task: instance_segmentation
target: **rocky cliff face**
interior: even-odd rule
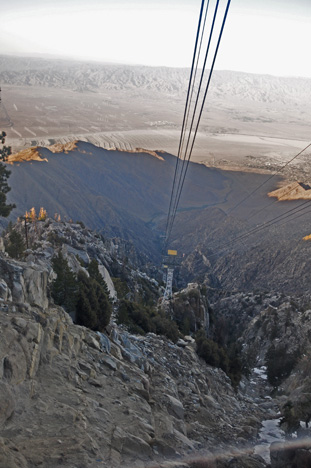
[[[109,327],[110,336],[97,334],[83,327],[75,326],[62,308],[50,306],[46,310],[24,303],[2,301],[0,316],[1,335],[0,354],[0,418],[2,452],[0,466],[11,468],[41,466],[95,467],[99,463],[111,467],[123,466],[128,463],[144,466],[148,461],[192,453],[204,448],[227,449],[227,445],[234,442],[241,446],[256,435],[260,412],[256,417],[249,402],[233,391],[229,380],[222,371],[209,367],[199,360],[191,342],[180,347],[152,334],[142,337],[132,336],[113,325]]]
[[[44,221],[29,222],[27,227],[29,248],[23,254],[22,261],[10,260],[6,257],[0,258],[0,272],[3,283],[3,289],[9,291],[2,296],[6,299],[6,294],[13,294],[13,299],[18,302],[28,302],[44,308],[47,307],[48,301],[46,294],[48,284],[54,278],[51,263],[53,257],[59,250],[67,261],[72,271],[77,273],[81,270],[86,272],[85,268],[93,258],[98,262],[99,269],[107,285],[112,298],[116,298],[116,291],[111,278],[121,272],[131,287],[133,293],[142,289],[142,281],[147,282],[150,288],[156,292],[158,288],[158,282],[149,276],[154,271],[153,267],[147,265],[142,269],[145,259],[144,255],[139,256],[132,243],[118,238],[109,239],[86,228],[81,224],[65,221],[56,221],[49,218]],[[14,228],[25,240],[25,230],[23,222],[18,222]]]
[[[29,231],[29,240],[32,248],[26,251],[24,261],[11,260],[2,252],[0,260],[1,286],[0,311],[0,430],[1,438],[0,467],[11,468],[53,467],[138,466],[173,466],[173,460],[208,452],[216,467],[228,466],[223,457],[216,462],[213,452],[225,451],[232,459],[230,446],[242,451],[256,436],[263,414],[259,406],[254,407],[251,400],[232,388],[229,378],[220,370],[207,365],[196,355],[194,341],[190,336],[174,344],[165,338],[150,334],[143,336],[131,335],[112,321],[104,335],[74,324],[66,311],[52,303],[49,297],[49,282],[54,276],[50,260],[57,249],[61,249],[72,269],[77,271],[95,257],[108,276],[115,263],[124,268],[118,251],[126,249],[113,241],[105,240],[77,224],[48,221],[32,225]],[[196,326],[208,328],[208,303],[206,297],[200,293],[198,285],[190,285],[178,298],[193,318]],[[131,288],[139,288],[139,277],[156,287],[147,274],[139,270],[130,255],[126,266]],[[258,459],[250,461],[248,466],[265,467],[264,461]],[[174,466],[194,467],[194,462],[188,459]]]
[[[54,305],[49,296],[50,281],[55,277],[51,260],[55,252],[61,250],[72,270],[77,272],[95,258],[114,298],[116,294],[111,277],[117,270],[126,278],[130,297],[144,294],[143,286],[158,295],[159,287],[156,281],[136,263],[137,255],[129,243],[104,238],[78,224],[48,220],[30,224],[28,233],[29,249],[25,252],[23,261],[10,259],[3,251],[0,255],[0,468],[66,467],[127,466],[196,468],[202,466],[217,468],[266,467],[269,460],[252,454],[262,421],[272,421],[277,428],[280,409],[289,439],[285,445],[271,446],[271,468],[291,467],[298,460],[309,463],[309,431],[306,425],[310,420],[310,297],[294,297],[274,293],[237,293],[222,292],[194,283],[178,293],[167,306],[167,314],[175,318],[190,334],[201,327],[209,333],[221,333],[224,345],[238,339],[250,373],[248,380],[244,376],[238,390],[233,390],[229,378],[219,369],[209,366],[196,355],[194,339],[188,335],[174,344],[164,337],[150,333],[145,336],[132,335],[112,320],[103,334],[75,325],[69,315],[60,307]],[[296,355],[289,373],[282,368],[277,393],[267,379],[271,373],[267,361],[271,349],[275,352],[284,349],[284,357]],[[298,433],[298,445],[294,446],[291,434]],[[23,234],[23,224],[15,228]],[[278,379],[278,368],[272,367]]]
[[[208,333],[210,321],[210,314],[209,316],[210,308],[206,293],[206,288],[196,283],[189,283],[187,287],[177,293],[175,293],[172,299],[167,306],[167,313],[178,323],[180,328],[183,329],[184,333],[193,333],[202,328]]]
[[[4,300],[11,300],[18,303],[26,303],[46,309],[48,305],[47,286],[52,274],[51,268],[45,267],[41,265],[36,265],[32,262],[24,263],[6,259],[2,257],[0,260],[0,275],[1,279],[0,288],[0,297]]]

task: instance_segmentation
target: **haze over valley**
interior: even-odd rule
[[[54,143],[81,140],[106,148],[134,149],[138,147],[163,150],[172,154],[177,154],[184,105],[189,74],[189,69],[174,69],[163,67],[125,66],[118,65],[0,56],[0,80],[2,87],[2,104],[0,108],[0,124],[6,131],[14,152],[30,146],[47,146]],[[215,71],[191,160],[218,167],[251,168],[267,170],[281,164],[307,145],[311,120],[311,106],[309,98],[311,87],[311,78],[279,78],[267,75]],[[306,169],[304,156],[294,164]]]

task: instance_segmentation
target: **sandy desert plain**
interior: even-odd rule
[[[7,131],[7,144],[11,145],[14,152],[32,146],[46,146],[59,142],[64,143],[76,140],[87,141],[104,148],[118,148],[131,151],[137,147],[153,150],[163,150],[173,154],[177,154],[187,87],[176,87],[176,91],[137,85],[133,86],[102,86],[92,89],[67,87],[31,85],[6,84],[0,75],[0,82],[2,90],[2,101],[0,107],[0,129]],[[219,72],[205,106],[191,160],[211,166],[239,170],[274,171],[310,143],[311,106],[306,99],[309,83],[303,87],[302,93],[297,93],[297,82],[295,82],[296,94],[288,92],[289,84],[282,100],[282,90],[278,89],[276,94],[277,78],[269,77],[256,85],[255,75],[242,74],[237,78],[229,72]],[[311,172],[308,167],[309,154],[304,154],[295,161],[287,175],[290,179],[294,168],[306,174]]]

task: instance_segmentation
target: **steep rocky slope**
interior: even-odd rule
[[[149,333],[144,336],[131,335],[124,326],[117,325],[113,316],[105,332],[101,333],[76,325],[64,310],[54,304],[50,296],[51,282],[55,276],[51,261],[55,252],[61,250],[73,271],[85,270],[86,265],[95,257],[114,299],[117,295],[110,277],[121,269],[129,287],[129,298],[144,297],[146,283],[156,299],[162,290],[151,275],[151,266],[145,269],[133,246],[124,241],[104,238],[78,224],[48,220],[30,222],[28,235],[29,249],[24,252],[24,261],[11,259],[2,251],[0,261],[0,420],[1,468],[66,467],[124,466],[197,468],[203,466],[210,468],[265,468],[269,462],[269,445],[264,450],[258,443],[265,444],[265,435],[256,440],[263,420],[263,427],[273,427],[266,436],[270,440],[277,428],[281,411],[288,440],[282,445],[273,445],[271,449],[271,468],[291,468],[297,460],[309,460],[309,430],[302,426],[310,420],[310,383],[309,368],[310,340],[310,299],[307,295],[294,297],[275,293],[250,293],[222,291],[193,283],[175,294],[171,303],[164,306],[168,314],[181,323],[185,318],[189,333],[204,328],[209,336],[228,346],[234,342],[240,343],[246,373],[237,389],[233,389],[230,380],[220,369],[209,366],[197,356],[194,338],[187,336],[174,343],[163,337]],[[23,233],[24,223],[19,223],[15,229]],[[298,440],[290,435],[298,429]],[[276,349],[276,360],[269,358]]]
[[[51,214],[56,211],[64,217],[82,220],[88,226],[102,231],[110,236],[116,236],[133,240],[137,247],[153,255],[159,247],[159,229],[164,230],[170,196],[172,180],[176,164],[176,158],[166,153],[134,152],[109,151],[84,142],[79,142],[67,155],[67,150],[56,154],[46,148],[36,148],[37,156],[48,162],[27,161],[10,165],[11,174],[10,179],[11,191],[8,196],[19,208],[12,213],[11,218],[15,220],[17,215],[22,214],[33,205],[39,210],[38,201]],[[265,176],[258,174],[250,174],[246,177],[240,174],[208,168],[200,164],[190,163],[187,174],[187,179],[180,202],[180,210],[190,214],[182,229],[182,238],[194,231],[193,224],[199,227],[196,242],[200,240],[202,228],[206,227],[207,216],[204,210],[214,206],[229,208],[241,197],[241,183],[249,189],[265,180]],[[252,209],[265,200],[266,192],[262,191],[258,196],[251,200],[246,208]],[[212,222],[216,225],[217,221],[212,214]],[[275,211],[279,213],[283,207],[277,207]]]
[[[30,226],[29,239],[32,248],[25,253],[25,261],[9,259],[5,254],[1,253],[0,356],[0,423],[1,443],[0,466],[8,468],[44,466],[45,467],[148,466],[156,461],[162,466],[174,466],[167,461],[185,456],[197,456],[199,450],[211,453],[224,452],[228,454],[217,462],[217,467],[226,467],[225,458],[232,458],[230,446],[245,456],[244,449],[256,436],[264,411],[241,393],[234,391],[228,378],[221,370],[206,365],[195,353],[193,339],[189,337],[175,344],[165,338],[149,334],[141,337],[131,335],[112,321],[104,335],[76,325],[65,311],[51,302],[49,285],[54,276],[51,264],[52,253],[60,248],[74,270],[83,268],[77,257],[86,262],[95,257],[103,267],[107,265],[105,276],[108,283],[110,263],[114,261],[121,262],[116,250],[125,250],[126,243],[118,249],[116,241],[104,240],[79,225],[48,220]],[[135,256],[129,255],[133,289],[139,285],[137,278],[143,274],[135,264]],[[201,325],[208,327],[206,315],[207,304],[201,301]],[[262,460],[246,457],[254,468],[266,466]],[[196,466],[189,460],[175,466]]]
[[[122,466],[131,460],[141,467],[148,461],[194,452],[203,447],[223,449],[236,440],[241,447],[255,434],[260,420],[255,418],[250,403],[235,394],[228,380],[222,372],[207,366],[200,362],[191,346],[180,348],[165,340],[151,335],[144,338],[136,338],[113,328],[111,340],[81,327],[73,325],[69,317],[61,309],[51,307],[43,311],[35,307],[2,303],[1,327],[5,332],[1,341],[2,370],[1,381],[1,432],[3,448],[2,466],[21,466],[30,467],[42,464],[47,467],[62,466],[95,466],[100,461],[105,466]]]
[[[260,214],[258,218],[254,215],[248,223],[246,212],[252,215],[254,211],[245,209],[245,216],[221,209],[209,207],[201,210],[185,211],[180,213],[175,222],[175,229],[172,236],[172,247],[184,253],[181,268],[181,276],[188,281],[196,281],[203,282],[214,288],[220,288],[231,291],[258,291],[262,292],[273,291],[291,294],[310,292],[310,283],[308,278],[310,252],[311,244],[302,239],[310,233],[307,211],[295,213],[292,219],[288,216],[282,217],[282,213],[288,210],[293,210],[297,208],[297,201],[274,205],[274,210],[280,210],[278,214],[270,209],[264,210],[265,202],[263,198],[259,203]],[[257,221],[258,228],[251,223]],[[277,219],[270,224],[268,221]]]

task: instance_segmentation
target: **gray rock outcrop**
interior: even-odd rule
[[[26,262],[9,259],[4,254],[0,258],[0,436],[0,468],[32,468],[36,466],[74,468],[103,466],[116,468],[120,466],[141,467],[153,466],[157,462],[162,467],[193,467],[187,457],[201,452],[216,452],[213,459],[221,452],[231,453],[230,447],[243,450],[256,436],[263,414],[259,406],[232,387],[230,380],[220,369],[210,367],[196,355],[194,339],[186,336],[176,344],[163,337],[150,333],[145,336],[132,335],[112,321],[104,334],[75,325],[63,309],[49,302],[48,285],[55,275],[51,267],[53,255],[60,249],[74,270],[84,269],[85,262],[96,258],[113,296],[113,284],[108,270],[112,265],[126,274],[131,289],[136,293],[147,281],[149,291],[158,287],[156,282],[129,260],[116,256],[117,246],[75,223],[55,223],[48,219],[44,225],[31,226],[29,232],[33,249],[26,251]],[[180,317],[188,318],[195,329],[209,327],[209,304],[203,287],[193,283],[173,300],[172,311],[179,307]],[[259,467],[257,459],[245,465]]]
[[[210,367],[201,362],[191,346],[180,347],[163,338],[150,334],[145,337],[135,337],[117,329],[111,337],[101,341],[100,335],[73,324],[69,316],[60,307],[51,307],[46,310],[21,304],[16,306],[9,302],[3,303],[0,312],[0,325],[2,333],[0,344],[0,427],[3,450],[0,456],[0,466],[30,468],[34,466],[93,467],[100,461],[106,466],[112,467],[123,466],[131,462],[131,466],[144,466],[153,460],[184,455],[204,447],[227,447],[231,442],[243,445],[247,418],[255,409],[234,392],[228,379],[222,371]]]
[[[2,257],[0,257],[0,262],[1,294],[2,298],[6,300],[11,298],[15,302],[32,304],[44,308],[48,307],[47,287],[50,275],[51,272],[46,268],[35,264],[30,265],[24,262],[19,262]]]
[[[189,283],[187,287],[179,292],[174,294],[173,298],[170,302],[170,311],[168,308],[167,313],[173,317],[178,323],[188,331],[195,332],[201,328],[208,332],[210,322],[209,311],[209,305],[205,289],[197,283]]]

